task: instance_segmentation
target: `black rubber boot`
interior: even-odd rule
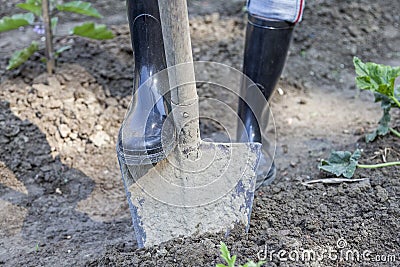
[[[249,77],[258,87],[242,85],[242,95],[247,99],[255,92],[252,90],[260,90],[267,101],[274,92],[275,87],[282,72],[291,40],[294,27],[294,24],[283,21],[273,21],[253,16],[249,13],[246,34],[246,38],[244,56],[243,73]],[[263,142],[263,151],[257,172],[257,181],[256,188],[269,184],[275,179],[276,173],[276,169],[272,157],[264,147],[268,140],[262,140],[259,123],[256,118],[261,118],[261,114],[255,114],[241,98],[239,104],[238,114],[245,127],[238,127],[238,139],[242,142]],[[257,109],[252,108],[257,112],[261,112],[262,108],[258,107]]]
[[[170,136],[163,138],[163,133],[173,134],[173,129],[166,129],[165,121],[170,110],[169,101],[167,101],[167,97],[162,95],[166,90],[160,86],[166,86],[166,83],[149,79],[162,70],[166,69],[166,65],[165,56],[158,4],[158,0],[127,0],[128,17],[135,62],[133,94],[133,98],[129,110],[119,133],[117,148],[118,156],[123,163],[130,165],[137,165],[155,163],[166,157],[167,152],[172,144],[174,138]],[[167,76],[163,74],[163,80],[167,80]]]

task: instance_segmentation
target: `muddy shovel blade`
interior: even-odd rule
[[[180,236],[190,236],[205,233],[229,232],[234,227],[242,227],[244,231],[248,229],[254,194],[256,180],[255,175],[261,145],[257,143],[213,143],[201,141],[199,150],[201,154],[195,161],[187,160],[178,148],[164,160],[154,165],[120,165],[131,211],[135,233],[139,247],[155,245]]]

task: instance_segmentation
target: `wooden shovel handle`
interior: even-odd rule
[[[186,0],[158,0],[159,5],[164,44],[167,64],[168,68],[184,63],[193,63],[188,14]],[[192,64],[186,64],[181,68],[177,67],[172,69],[169,73],[170,86],[173,87],[195,81],[194,69]],[[180,105],[185,105],[197,98],[195,83],[192,83],[191,86],[185,86],[174,91],[172,97],[173,104]]]
[[[198,98],[196,88],[191,45],[188,14],[186,0],[158,0],[165,52],[168,69],[170,88],[172,88],[171,97],[175,125],[181,130],[179,144],[187,146],[186,151],[194,150],[200,141],[198,114]],[[187,149],[191,147],[194,149]]]

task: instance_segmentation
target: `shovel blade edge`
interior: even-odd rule
[[[201,155],[198,160],[192,161],[184,159],[179,151],[173,152],[165,159],[154,165],[127,165],[119,161],[123,180],[131,214],[135,234],[139,247],[156,245],[180,236],[189,236],[202,234],[223,232],[227,234],[235,227],[243,228],[243,231],[248,231],[256,181],[256,170],[260,154],[261,144],[257,143],[214,143],[201,141],[199,150]]]

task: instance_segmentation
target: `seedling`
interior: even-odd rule
[[[44,37],[45,43],[45,52],[48,72],[52,74],[55,65],[54,60],[60,53],[70,48],[70,46],[61,47],[55,53],[53,49],[53,40],[52,35],[56,30],[58,19],[56,15],[60,12],[70,12],[101,19],[101,15],[90,3],[82,1],[74,1],[62,3],[57,0],[26,0],[26,2],[17,4],[16,6],[30,12],[21,14],[16,14],[9,17],[4,17],[0,19],[0,32],[3,32],[18,29],[25,26],[31,26],[35,32]],[[112,32],[104,25],[99,25],[92,22],[86,22],[71,29],[71,34],[88,38],[101,40],[114,38]],[[40,45],[33,40],[29,47],[15,52],[12,56],[6,70],[17,68],[32,56],[36,52],[40,49]]]
[[[333,151],[330,156],[328,160],[322,159],[318,167],[319,169],[333,174],[338,177],[343,176],[347,178],[352,178],[357,168],[367,168],[371,169],[376,168],[400,165],[400,161],[394,162],[389,162],[378,164],[367,165],[363,164],[359,164],[358,161],[361,156],[361,150],[357,149],[354,153],[347,151]]]
[[[400,133],[389,126],[391,117],[390,114],[391,107],[400,108],[400,87],[395,88],[395,79],[400,76],[400,67],[394,67],[373,63],[372,62],[364,63],[358,58],[354,57],[353,61],[357,75],[356,80],[357,87],[363,90],[368,90],[374,93],[375,97],[375,102],[381,102],[381,107],[383,111],[383,117],[380,119],[378,128],[372,133],[366,135],[366,141],[369,142],[373,141],[378,135],[382,136],[390,132],[391,132],[400,138]],[[357,168],[376,168],[400,165],[400,161],[394,162],[388,162],[379,164],[367,165],[357,163],[361,156],[361,152],[358,148],[354,153],[347,151],[333,151],[328,160],[322,159],[318,167],[319,169],[336,175],[337,177],[342,176],[348,178],[352,178]]]
[[[220,242],[220,249],[221,255],[220,255],[225,261],[228,265],[221,264],[217,264],[216,267],[235,267],[235,264],[237,256],[235,255],[231,256],[229,251],[225,243],[224,242]],[[260,261],[257,263],[254,262],[254,261],[250,261],[243,265],[239,265],[238,267],[260,267],[266,262],[264,261]]]
[[[391,117],[390,112],[391,108],[400,108],[400,85],[395,89],[395,81],[400,75],[400,67],[394,67],[373,63],[372,62],[364,63],[358,58],[354,57],[353,61],[357,75],[356,82],[357,87],[363,90],[368,90],[374,93],[375,97],[375,102],[381,102],[381,107],[383,111],[383,115],[379,122],[378,128],[373,132],[366,135],[366,142],[371,142],[378,136],[383,136],[390,132],[400,138],[400,132],[390,127],[390,123]]]

